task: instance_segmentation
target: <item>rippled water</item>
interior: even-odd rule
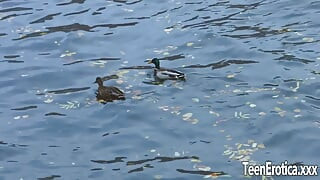
[[[320,56],[319,33],[320,0],[292,1],[287,0],[237,1],[210,0],[198,1],[147,1],[143,0],[131,1],[120,0],[108,1],[62,0],[48,1],[0,0],[0,98],[0,179],[109,179],[200,179],[217,176],[230,179],[243,179],[241,161],[247,160],[258,165],[269,159],[278,164],[287,159],[290,163],[319,164],[320,98],[319,68]],[[116,86],[125,91],[127,100],[104,104],[95,101],[95,93],[97,86],[93,82],[98,75],[112,77],[104,84]],[[167,81],[162,84],[154,83],[152,69],[143,61],[155,57],[162,58],[161,65],[183,71],[187,76],[187,81]],[[269,177],[269,179],[292,179],[293,177]],[[317,177],[294,177],[297,179],[317,179]]]

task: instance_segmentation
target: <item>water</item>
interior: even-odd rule
[[[0,179],[105,179],[111,177],[115,179],[202,179],[210,176],[231,179],[243,179],[241,161],[248,160],[252,163],[263,164],[267,159],[279,164],[287,159],[290,163],[319,164],[319,132],[320,124],[319,117],[320,101],[319,64],[320,60],[319,27],[320,2],[315,0],[305,1],[272,0],[256,1],[175,1],[88,1],[82,0],[60,1],[44,1],[0,0],[0,55],[1,59],[0,74]],[[93,83],[96,76],[111,76],[115,79],[105,81],[105,85],[114,85],[125,91],[127,100],[104,104],[95,101],[97,85]],[[152,69],[143,61],[155,57],[162,58],[161,66],[182,70],[188,76],[186,81],[167,81],[162,84],[154,83]],[[269,179],[294,179],[293,177],[269,177]],[[317,177],[294,177],[298,179],[317,179]]]

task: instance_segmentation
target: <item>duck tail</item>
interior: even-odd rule
[[[185,75],[183,74],[179,75],[178,74],[178,79],[186,80],[185,79]]]
[[[125,100],[126,99],[124,95],[122,95],[117,97],[119,98],[117,99],[121,100]]]

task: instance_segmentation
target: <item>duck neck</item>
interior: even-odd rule
[[[101,87],[103,86],[103,81],[101,80],[97,82],[100,88]]]
[[[155,64],[155,68],[160,69],[160,63],[158,61],[153,64]]]

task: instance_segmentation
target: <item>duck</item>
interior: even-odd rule
[[[112,102],[115,100],[125,100],[125,95],[119,88],[112,86],[105,86],[103,85],[103,81],[101,77],[97,77],[95,82],[93,82],[98,84],[98,89],[96,93],[96,97],[99,102]]]
[[[157,58],[153,58],[153,59],[148,61],[148,64],[153,64],[155,65],[154,70],[154,77],[155,77],[161,80],[185,80],[185,76],[184,73],[181,72],[176,70],[171,69],[163,68],[160,67],[160,60]]]

